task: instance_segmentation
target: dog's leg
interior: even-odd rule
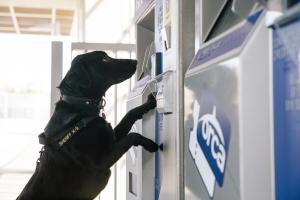
[[[158,150],[158,145],[151,140],[137,133],[129,133],[127,136],[122,138],[116,142],[114,144],[111,151],[107,156],[106,158],[100,160],[105,161],[98,164],[99,169],[105,169],[109,168],[125,153],[133,146],[137,146],[140,145],[148,151],[150,152],[154,152]]]
[[[123,118],[118,125],[114,128],[115,135],[117,139],[118,140],[122,138],[128,134],[133,124],[139,119],[141,119],[144,114],[153,109],[156,107],[156,102],[155,98],[151,93],[149,96],[148,94],[148,98],[147,102],[129,111]]]

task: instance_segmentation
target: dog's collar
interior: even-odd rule
[[[104,98],[105,97],[102,97],[98,99],[93,99],[78,97],[66,95],[61,94],[60,100],[64,101],[68,103],[73,104],[85,105],[92,106],[96,107],[99,112],[104,119],[105,117],[104,110],[105,104],[106,106],[106,102]]]

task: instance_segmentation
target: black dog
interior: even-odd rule
[[[110,176],[110,168],[130,147],[140,145],[150,152],[155,152],[158,148],[157,144],[137,133],[128,133],[136,120],[141,119],[143,114],[156,107],[156,102],[153,96],[149,96],[146,103],[128,112],[118,125],[113,130],[110,125],[104,118],[99,116],[99,112],[103,107],[103,97],[106,91],[111,85],[119,83],[131,77],[135,73],[137,63],[135,60],[123,59],[112,59],[104,52],[96,51],[78,56],[72,61],[72,65],[59,87],[62,95],[60,100],[56,105],[55,111],[45,129],[45,132],[39,136],[41,142],[44,146],[35,171],[33,175],[17,199],[20,200],[68,199],[69,200],[82,199],[86,200],[93,199],[103,190],[107,183]]]

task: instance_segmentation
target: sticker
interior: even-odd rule
[[[224,180],[225,169],[228,156],[228,151],[230,136],[230,125],[229,121],[226,116],[221,109],[216,103],[209,92],[207,90],[203,90],[203,94],[200,103],[196,100],[194,101],[193,110],[193,114],[194,126],[190,133],[189,144],[189,150],[206,188],[210,197],[213,197],[214,193],[215,183],[217,182],[220,187],[222,187]]]

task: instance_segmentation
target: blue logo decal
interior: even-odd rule
[[[194,102],[193,114],[194,122],[194,126],[190,133],[189,145],[189,149],[208,192],[210,197],[213,197],[215,181],[221,186],[223,185],[226,163],[228,156],[228,149],[230,137],[230,124],[228,119],[209,91],[207,89],[203,89],[201,94],[200,104],[196,99]]]

